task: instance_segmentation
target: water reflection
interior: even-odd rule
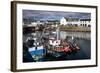
[[[80,46],[80,51],[79,51],[76,53],[69,54],[64,58],[67,60],[75,60],[86,59],[90,59],[91,57],[91,33],[89,32],[70,32],[64,31],[60,31],[60,38],[62,39],[66,39],[66,37],[71,37],[71,39],[78,41],[78,42]]]
[[[64,31],[60,31],[60,37],[61,39],[65,39],[66,37],[67,36],[72,37],[73,36],[75,38],[79,38],[86,39],[90,40],[91,39],[90,32],[70,32]]]
[[[61,33],[59,35],[61,40],[62,39],[68,39],[65,41],[69,41],[67,40],[72,41],[77,41],[79,45],[80,49],[79,51],[72,52],[71,54],[63,55],[59,57],[56,57],[46,54],[46,56],[45,56],[39,60],[37,61],[39,62],[43,61],[41,62],[46,61],[54,61],[69,60],[75,60],[90,59],[91,57],[91,39],[90,41],[91,37],[91,33],[89,32],[74,32],[62,31],[58,32]],[[35,62],[35,61],[31,56],[29,53],[29,52],[26,53],[29,54],[25,56],[27,57],[23,57],[23,62]],[[48,33],[44,34],[40,33],[42,32],[37,32],[38,34],[37,35],[39,36],[36,36],[40,39],[38,41],[42,40],[40,38],[41,34],[42,35],[46,36],[47,34]],[[29,38],[30,36],[30,35],[24,35],[23,38],[24,42],[28,36]]]

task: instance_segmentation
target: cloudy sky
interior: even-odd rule
[[[68,12],[54,11],[47,11],[33,10],[23,10],[23,18],[33,18],[37,20],[59,20],[63,17],[67,17],[66,18],[70,17],[74,18],[87,19],[91,18],[91,14],[89,13],[84,13],[80,12],[82,13],[78,12]]]

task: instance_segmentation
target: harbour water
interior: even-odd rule
[[[40,62],[43,61],[41,62],[52,61],[56,61],[67,60],[65,61],[70,60],[80,60],[87,59],[91,59],[91,32],[72,32],[64,31],[60,31],[60,39],[65,39],[67,36],[69,40],[72,40],[72,38],[79,43],[80,50],[76,52],[73,52],[69,54],[63,55],[65,56],[55,57],[48,54],[44,56],[41,60],[37,60]],[[34,61],[31,57],[31,56],[28,56],[28,58],[30,57],[30,59],[29,60],[23,57],[23,62],[34,62]],[[28,53],[27,51],[26,55]],[[24,37],[25,39],[25,36]]]
[[[60,38],[65,39],[66,37],[67,36],[77,38],[81,39],[79,38],[86,39],[90,40],[91,38],[90,34],[91,36],[90,32],[72,32],[64,31],[60,31]]]
[[[73,52],[70,54],[65,55],[59,58],[57,58],[49,56],[45,58],[49,61],[54,61],[67,60],[78,60],[87,59],[91,59],[91,39],[90,41],[91,36],[90,32],[69,32],[61,31],[60,34],[60,38],[66,39],[65,38],[67,37],[65,36],[70,37],[68,38],[72,40],[72,36],[73,38],[73,39],[77,41],[79,44],[80,50],[76,52]]]

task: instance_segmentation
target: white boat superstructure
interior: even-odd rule
[[[60,40],[49,40],[49,44],[53,46],[57,46],[60,45]]]

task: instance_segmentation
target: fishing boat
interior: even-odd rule
[[[53,41],[49,40],[51,41],[48,43],[50,43],[50,47],[47,49],[49,54],[53,55],[51,56],[59,57],[63,55],[66,55],[70,53],[71,55],[72,52],[80,50],[79,44],[78,46],[76,43],[74,44],[70,42],[64,42],[66,41],[61,42],[60,40],[56,41],[58,40]]]
[[[28,51],[34,60],[35,61],[41,61],[45,54],[45,50],[44,46],[40,43],[41,42],[36,40],[39,38],[35,37],[32,37],[27,39]]]
[[[28,50],[32,57],[35,61],[41,61],[43,57],[45,54],[45,48],[44,50],[43,46],[38,46],[36,47],[37,46],[28,48]]]
[[[74,51],[76,51],[80,49],[79,45],[76,43],[69,42],[65,40],[60,39],[59,36],[59,26],[56,31],[56,33],[57,37],[49,37],[49,46],[47,50],[47,54],[48,53],[55,57],[59,57],[65,54],[66,56],[69,52],[70,53]],[[72,41],[74,39],[72,36]]]

